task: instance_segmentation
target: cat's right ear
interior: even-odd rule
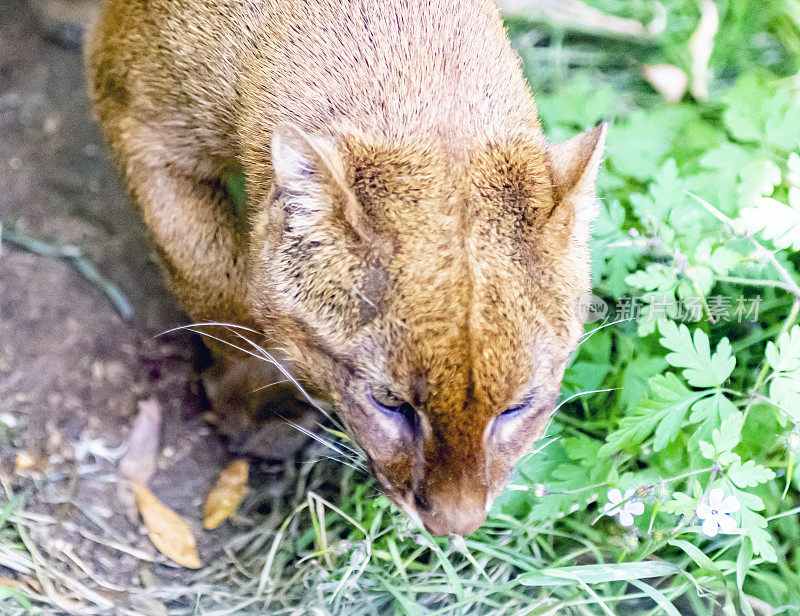
[[[332,175],[336,173],[337,161],[331,146],[319,137],[314,138],[292,124],[280,124],[274,130],[271,141],[271,156],[275,183],[279,186],[288,187],[313,180],[315,176],[326,173]]]
[[[314,219],[327,216],[340,217],[367,246],[381,251],[386,250],[386,243],[377,231],[357,198],[349,181],[344,156],[329,138],[309,134],[292,124],[280,124],[274,130],[271,142],[271,155],[275,187],[299,197],[292,201]]]
[[[595,182],[603,156],[608,124],[603,123],[592,129],[584,132],[564,142],[550,145],[549,150],[557,200],[562,200],[570,196],[593,191]]]

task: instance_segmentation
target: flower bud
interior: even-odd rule
[[[638,549],[639,545],[639,540],[635,533],[629,532],[624,534],[622,544],[623,542],[623,547],[627,552],[632,552]]]

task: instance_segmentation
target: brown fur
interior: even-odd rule
[[[172,287],[193,319],[238,322],[265,331],[265,344],[279,346],[303,376],[334,400],[354,437],[367,453],[376,475],[394,501],[436,533],[469,533],[481,523],[512,467],[542,433],[553,410],[566,362],[582,328],[576,304],[589,285],[588,234],[594,211],[594,184],[605,134],[602,126],[561,145],[548,145],[541,134],[534,102],[491,0],[249,0],[109,0],[88,47],[88,73],[95,107],[109,142],[151,232]],[[250,220],[237,219],[219,180],[234,165],[242,165],[247,176]],[[417,425],[374,408],[368,393],[379,386],[415,406]],[[528,398],[531,407],[514,418],[498,415]]]

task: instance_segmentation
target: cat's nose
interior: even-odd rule
[[[457,494],[450,498],[438,497],[430,495],[424,498],[415,497],[415,504],[420,517],[428,531],[435,535],[469,535],[480,527],[487,517],[486,502],[485,495]]]
[[[436,535],[469,535],[479,528],[485,520],[487,515],[485,509],[482,507],[469,509],[458,508],[446,510],[434,510],[424,513],[420,512],[420,516],[425,526],[430,533]]]

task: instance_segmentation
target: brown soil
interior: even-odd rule
[[[137,522],[131,522],[117,496],[116,464],[140,400],[156,399],[164,412],[159,469],[149,484],[153,492],[188,521],[196,535],[201,558],[209,563],[231,534],[230,525],[209,533],[200,528],[200,502],[230,458],[221,439],[201,419],[208,407],[196,371],[204,359],[203,347],[193,335],[183,332],[158,335],[187,322],[163,284],[139,217],[129,202],[92,118],[84,89],[82,59],[79,48],[45,37],[22,0],[0,0],[0,222],[26,236],[53,244],[78,246],[104,277],[118,285],[133,305],[133,319],[124,321],[106,294],[65,261],[34,254],[5,242],[0,250],[0,460],[5,478],[13,476],[16,453],[23,451],[43,462],[43,472],[13,479],[15,488],[28,491],[25,509],[52,517],[55,522],[37,529],[34,538],[41,547],[54,539],[69,543],[77,556],[89,563],[97,576],[115,584],[168,583],[185,579],[189,571],[175,567],[154,550]],[[144,551],[154,559],[150,563],[87,539],[73,531],[74,525]],[[0,568],[0,576],[17,575]]]

